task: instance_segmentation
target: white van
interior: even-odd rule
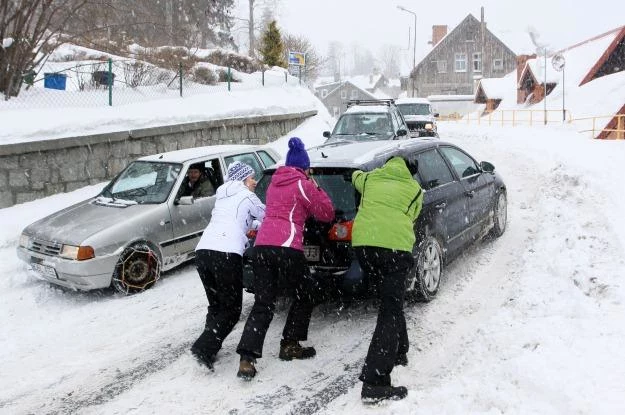
[[[425,136],[434,137],[438,137],[436,119],[440,115],[437,113],[433,113],[430,101],[425,98],[399,98],[395,102],[403,116],[409,129],[409,133],[411,137],[421,137]]]

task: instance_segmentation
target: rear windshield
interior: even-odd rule
[[[313,169],[312,177],[328,195],[332,201],[338,218],[352,219],[356,216],[356,211],[359,201],[359,194],[355,190],[351,182],[351,175],[353,169],[334,168],[330,169],[326,168],[322,169]],[[266,204],[266,194],[271,178],[273,171],[265,173],[258,182],[256,189],[256,195]]]

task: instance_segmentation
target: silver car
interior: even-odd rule
[[[58,285],[79,290],[89,290],[110,287],[126,294],[142,291],[153,285],[162,273],[192,258],[198,241],[210,219],[215,200],[215,195],[203,197],[181,196],[186,183],[186,173],[190,166],[203,165],[205,178],[211,181],[213,190],[222,184],[230,163],[239,160],[251,165],[259,178],[263,170],[281,157],[270,148],[244,145],[221,145],[180,150],[143,157],[131,163],[96,196],[50,215],[27,226],[22,232],[17,250],[19,258],[27,262],[39,277]]]

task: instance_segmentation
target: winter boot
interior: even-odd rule
[[[257,372],[254,365],[253,361],[242,358],[240,361],[239,371],[238,369],[237,377],[241,378],[248,381],[254,378]]]
[[[405,398],[407,395],[407,388],[402,386],[396,387],[388,385],[374,385],[363,383],[361,394],[362,402],[368,404],[373,404],[387,399],[394,400],[399,400]]]
[[[208,354],[195,347],[191,347],[191,352],[197,361],[201,364],[207,367],[208,369],[213,370],[214,366],[213,364],[215,360],[215,356],[211,354]]]
[[[304,347],[300,345],[298,341],[294,340],[288,340],[284,339],[280,341],[280,346],[279,359],[289,361],[293,359],[306,359],[314,357],[316,354],[316,350],[312,347]]]
[[[408,361],[407,354],[405,353],[399,353],[401,354],[397,354],[394,364],[396,366],[404,366],[404,367],[408,365]]]

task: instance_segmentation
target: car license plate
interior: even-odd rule
[[[32,269],[41,275],[45,277],[52,278],[57,278],[57,275],[55,269],[51,267],[44,265],[35,263],[31,263],[31,265]]]
[[[304,251],[304,254],[307,261],[311,261],[318,262],[320,258],[320,250],[319,246],[305,246],[303,247]]]

